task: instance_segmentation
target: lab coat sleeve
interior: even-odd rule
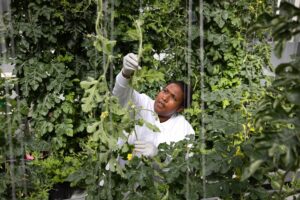
[[[139,93],[131,87],[130,87],[129,83],[129,79],[127,79],[123,76],[121,72],[117,75],[115,84],[113,90],[113,95],[117,97],[119,100],[119,104],[120,102],[121,106],[125,107],[130,100],[137,106],[142,106],[144,101],[143,99],[144,97],[143,95]]]

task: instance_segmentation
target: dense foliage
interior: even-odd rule
[[[199,29],[201,6],[195,1],[189,13],[187,2],[178,0],[116,1],[97,1],[36,0],[32,1],[13,1],[11,5],[13,18],[11,34],[16,45],[15,54],[16,73],[19,87],[18,98],[12,99],[13,103],[10,111],[1,116],[1,133],[5,138],[0,150],[1,172],[4,178],[0,180],[0,197],[10,199],[14,187],[18,199],[47,199],[51,190],[59,183],[69,183],[73,186],[85,189],[89,199],[197,199],[204,197],[218,196],[225,199],[264,199],[269,195],[264,184],[269,180],[273,189],[278,189],[274,176],[268,176],[268,172],[280,170],[295,170],[299,161],[297,157],[298,143],[292,137],[285,143],[279,143],[285,136],[267,134],[285,131],[299,136],[299,107],[298,103],[299,65],[290,63],[277,68],[278,78],[272,86],[273,90],[263,102],[269,80],[262,73],[262,69],[270,67],[270,46],[264,41],[265,31],[258,29],[254,32],[248,30],[262,13],[271,13],[269,2],[244,0],[234,1],[208,1],[203,4],[204,24],[204,60],[200,59],[200,34]],[[131,131],[134,125],[147,122],[132,120],[126,109],[122,108],[111,94],[114,78],[121,68],[122,57],[129,52],[139,53],[142,69],[134,77],[131,84],[138,90],[154,97],[160,86],[173,79],[181,79],[191,83],[194,91],[192,106],[184,112],[196,131],[196,137],[169,146],[162,144],[158,155],[154,158],[126,158],[132,151],[130,144],[118,145],[118,138],[126,139],[122,131]],[[14,143],[14,159],[19,160],[12,165],[6,160],[11,157],[9,150],[8,127],[10,125]],[[269,163],[280,164],[274,161],[276,155],[280,159],[289,159],[289,166],[273,166]],[[280,93],[282,84],[289,85],[286,95],[278,97],[276,91]],[[35,160],[24,163],[23,158],[24,154],[32,154]],[[269,124],[265,121],[270,113],[274,118],[274,124]],[[267,150],[259,144],[273,145],[273,150]],[[166,55],[163,59],[154,59],[153,54]],[[1,98],[5,96],[5,86],[1,83]],[[288,113],[277,116],[275,108]],[[205,65],[204,74],[200,74],[200,65]],[[267,106],[257,108],[257,101]],[[200,88],[200,83],[203,79],[205,88]],[[11,169],[16,179],[11,180]],[[283,196],[281,186],[278,198]],[[278,127],[278,122],[287,124]],[[268,127],[277,128],[275,132]],[[8,43],[13,41],[7,37]]]
[[[299,192],[299,181],[296,174],[299,168],[299,151],[300,117],[299,113],[300,93],[299,86],[300,82],[299,55],[293,55],[293,60],[288,63],[283,63],[276,67],[276,77],[272,84],[268,89],[267,95],[259,105],[255,115],[255,126],[261,133],[259,136],[251,138],[254,140],[244,146],[249,150],[248,155],[252,163],[245,174],[245,178],[251,176],[259,181],[268,179],[275,191],[273,196],[282,199],[288,195],[294,194]],[[288,3],[282,3],[279,10],[280,15],[271,15],[265,14],[261,16],[254,28],[272,28],[272,35],[276,41],[275,52],[280,57],[287,41],[299,33],[300,21],[295,16],[300,16],[300,9]]]

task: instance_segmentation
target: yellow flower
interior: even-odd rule
[[[240,146],[238,146],[236,151],[235,156],[240,156],[244,157],[244,153],[241,151]]]
[[[247,8],[251,11],[249,12],[254,12],[255,10],[255,8],[251,5]]]
[[[228,99],[225,99],[222,101],[222,105],[223,109],[227,107],[229,104],[230,106],[230,103]]]
[[[133,157],[131,153],[130,153],[128,154],[127,155],[127,160],[132,160],[132,156]]]
[[[109,114],[108,111],[105,111],[101,113],[101,117],[100,117],[102,120],[106,118],[108,115]]]

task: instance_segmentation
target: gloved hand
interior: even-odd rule
[[[156,155],[157,155],[158,151],[158,150],[154,144],[150,142],[142,141],[135,141],[134,144],[134,151],[148,157],[152,157]]]
[[[130,78],[134,72],[135,70],[140,69],[140,66],[138,64],[138,56],[136,54],[130,53],[126,55],[123,59],[123,64],[122,73],[125,78]]]

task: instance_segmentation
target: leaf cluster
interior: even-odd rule
[[[244,179],[251,177],[255,177],[268,171],[265,175],[268,179],[273,189],[276,191],[274,195],[279,199],[289,195],[295,194],[300,189],[293,173],[299,169],[299,125],[300,121],[299,116],[299,105],[300,93],[299,86],[300,82],[299,59],[297,55],[291,62],[278,65],[275,70],[276,77],[269,88],[266,96],[260,103],[255,116],[255,126],[260,130],[261,134],[253,138],[254,143],[250,146],[253,151],[248,153],[251,160],[251,165],[245,170]],[[279,15],[275,15],[270,18],[265,18],[265,22],[270,23],[274,31],[272,35],[276,41],[277,45],[275,49],[280,56],[285,42],[297,33],[293,31],[300,27],[294,25],[298,23],[289,21],[283,25],[283,20],[292,19],[293,16],[299,15],[300,10],[286,2],[281,4]],[[282,35],[283,31],[289,34]],[[261,24],[256,25],[260,26]]]

